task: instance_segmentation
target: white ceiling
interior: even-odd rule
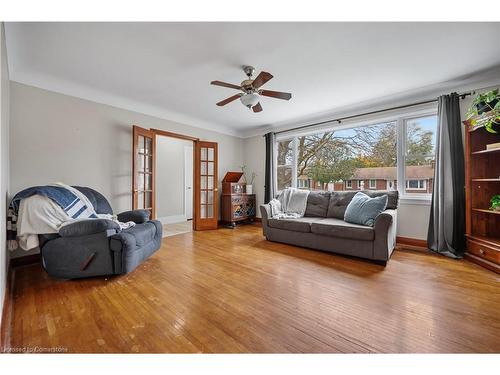
[[[240,136],[252,134],[264,127],[280,125],[358,103],[438,84],[500,64],[500,23],[6,23],[7,47],[11,80],[173,120]],[[290,92],[294,95],[289,102],[271,98],[262,98],[263,113],[253,113],[237,101],[218,108],[215,103],[234,94],[235,90],[209,85],[212,79],[238,84],[245,78],[240,66],[247,64],[272,73],[275,77],[263,88]]]

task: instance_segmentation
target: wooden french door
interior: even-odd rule
[[[142,128],[137,126],[133,126],[133,168],[132,172],[133,178],[132,190],[133,204],[133,209],[145,209],[151,212],[150,218],[156,218],[155,201],[155,179],[156,157],[156,143],[155,132],[147,129]]]
[[[202,230],[217,229],[218,221],[218,207],[219,203],[218,192],[218,178],[217,174],[218,168],[218,146],[216,142],[197,141],[195,144],[195,230]]]

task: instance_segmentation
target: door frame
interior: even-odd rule
[[[194,182],[195,178],[194,163],[194,155],[195,149],[194,151],[195,144],[192,142],[191,146],[184,145],[184,168],[189,168],[189,163],[185,162],[187,161],[190,155],[189,150],[190,146],[193,149],[191,152],[192,163],[191,168],[191,188],[193,196],[191,200],[191,210],[190,214],[186,208],[187,204],[186,203],[188,194],[185,194],[184,198],[184,202],[185,208],[184,213],[187,219],[193,221],[194,219],[194,213],[195,209],[194,204]],[[184,182],[186,185],[186,173],[184,173]]]
[[[196,222],[197,212],[196,195],[197,197],[196,190],[196,145],[198,141],[199,143],[199,138],[189,136],[182,134],[171,132],[153,128],[154,129],[149,129],[157,136],[162,136],[179,139],[185,140],[192,141],[193,147],[193,184],[194,186],[192,190],[193,198],[192,226],[192,230],[196,230]]]
[[[198,140],[195,144],[194,151],[195,176],[194,187],[195,197],[194,204],[196,205],[194,211],[196,222],[195,230],[209,230],[218,228],[219,214],[219,202],[218,179],[218,142],[206,141],[202,141]],[[208,226],[202,221],[209,218],[201,219],[200,200],[201,191],[200,180],[201,176],[200,157],[199,149],[203,147],[210,147],[214,146],[214,172],[213,203],[213,213],[215,222]],[[215,228],[212,228],[213,224],[215,224]],[[196,193],[200,191],[200,195]]]
[[[155,178],[156,160],[156,134],[149,129],[144,128],[137,125],[133,125],[132,130],[132,208],[135,209],[138,205],[138,197],[137,164],[136,166],[138,151],[137,152],[138,145],[136,135],[151,139],[151,185],[151,218],[154,219],[156,215],[156,198],[155,194],[156,182]],[[143,202],[143,207],[145,206],[145,202]]]

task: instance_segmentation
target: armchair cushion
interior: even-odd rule
[[[111,220],[103,219],[88,219],[86,220],[79,220],[67,225],[62,226],[59,230],[59,235],[62,237],[75,237],[89,235],[98,233],[105,232],[109,235],[115,234],[121,231],[119,224]]]
[[[132,221],[138,224],[144,223],[148,221],[149,220],[150,212],[147,210],[139,209],[137,210],[126,211],[117,215],[118,220],[121,222],[125,222]]]

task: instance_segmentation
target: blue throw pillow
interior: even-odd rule
[[[378,197],[372,198],[362,192],[358,192],[347,206],[344,217],[344,221],[351,223],[359,224],[367,226],[373,226],[376,217],[386,209],[388,198],[386,194]]]

